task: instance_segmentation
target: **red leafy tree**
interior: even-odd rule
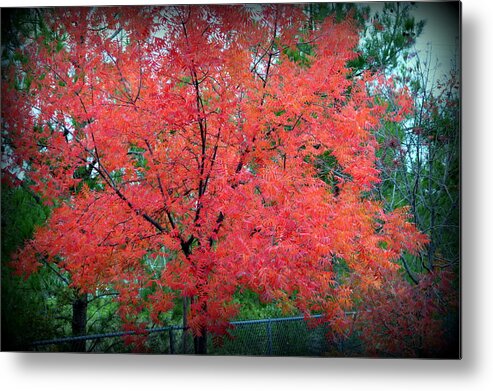
[[[387,292],[391,287],[387,276],[400,280],[398,260],[404,250],[415,254],[427,240],[410,224],[405,210],[389,212],[370,197],[372,186],[379,181],[375,152],[377,144],[372,132],[383,119],[399,121],[410,102],[401,94],[401,107],[391,108],[375,102],[366,90],[372,81],[364,75],[354,81],[347,77],[346,62],[354,57],[358,37],[356,24],[349,20],[339,23],[329,19],[312,31],[302,10],[293,6],[239,7],[213,7],[60,9],[43,15],[51,38],[26,39],[19,50],[21,60],[8,70],[2,88],[3,131],[10,141],[3,165],[55,206],[51,218],[16,257],[15,268],[28,274],[37,269],[40,259],[51,262],[70,276],[72,285],[84,293],[110,287],[118,291],[122,318],[131,325],[145,309],[156,324],[182,297],[185,304],[184,323],[194,332],[196,353],[206,353],[207,333],[222,335],[238,310],[232,299],[236,291],[247,288],[258,293],[263,300],[294,308],[303,314],[322,313],[335,333],[344,333],[350,323],[345,311],[358,309],[371,292]],[[331,157],[321,176],[321,157]]]

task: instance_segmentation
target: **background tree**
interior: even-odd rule
[[[402,63],[402,59],[406,58],[414,51],[413,48],[417,38],[422,32],[425,25],[425,20],[416,21],[412,11],[416,9],[414,2],[392,2],[388,3],[384,3],[382,10],[379,12],[370,13],[370,8],[363,8],[361,11],[366,20],[362,31],[358,57],[348,63],[354,70],[355,74],[367,71],[389,75]]]
[[[62,322],[56,321],[51,307],[46,304],[46,296],[50,296],[53,281],[48,273],[39,273],[31,277],[29,281],[25,282],[11,275],[10,271],[6,266],[9,256],[23,241],[31,236],[35,226],[44,222],[47,215],[46,209],[41,206],[24,189],[9,189],[3,186],[2,193],[2,246],[1,250],[2,256],[2,349],[7,350],[21,347],[26,340],[42,337],[49,338],[55,336],[58,328],[62,326]]]
[[[407,80],[415,101],[414,109],[408,120],[400,124],[386,124],[378,134],[382,144],[380,159],[380,166],[382,170],[382,183],[379,188],[380,196],[386,200],[389,209],[399,205],[408,204],[414,217],[414,223],[429,236],[430,240],[425,251],[418,257],[404,256],[401,260],[408,280],[418,288],[424,283],[429,291],[434,290],[436,296],[435,319],[442,324],[435,329],[444,335],[429,338],[442,341],[440,348],[446,356],[457,356],[459,333],[458,327],[460,254],[460,191],[459,186],[460,160],[459,147],[460,143],[459,92],[459,84],[455,72],[435,82],[432,79],[432,69],[429,64],[425,69],[418,56],[414,66],[406,68],[399,80]]]

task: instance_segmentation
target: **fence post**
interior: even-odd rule
[[[269,320],[267,323],[267,330],[268,346],[268,350],[267,354],[270,355],[272,355],[272,323],[270,319]]]

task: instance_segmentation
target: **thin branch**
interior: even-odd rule
[[[418,285],[419,281],[417,279],[412,273],[410,270],[408,265],[404,257],[401,257],[401,260],[408,275],[414,283],[416,285]]]

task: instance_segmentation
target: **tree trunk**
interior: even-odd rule
[[[82,294],[75,299],[72,304],[72,336],[86,335],[87,315],[87,304],[88,306],[87,294]],[[86,341],[72,341],[72,347],[71,351],[82,352],[86,351]]]
[[[194,348],[195,354],[200,354],[204,355],[207,354],[207,332],[205,328],[202,328],[201,333],[203,334],[200,336],[195,336],[194,339]]]
[[[200,329],[200,336],[194,336],[194,353],[203,355],[207,354],[207,329],[205,325],[202,325]],[[207,314],[207,306],[206,301],[202,301],[201,308],[202,313]],[[198,291],[201,292],[203,286],[199,284]],[[196,297],[191,299],[192,304],[196,298]]]

